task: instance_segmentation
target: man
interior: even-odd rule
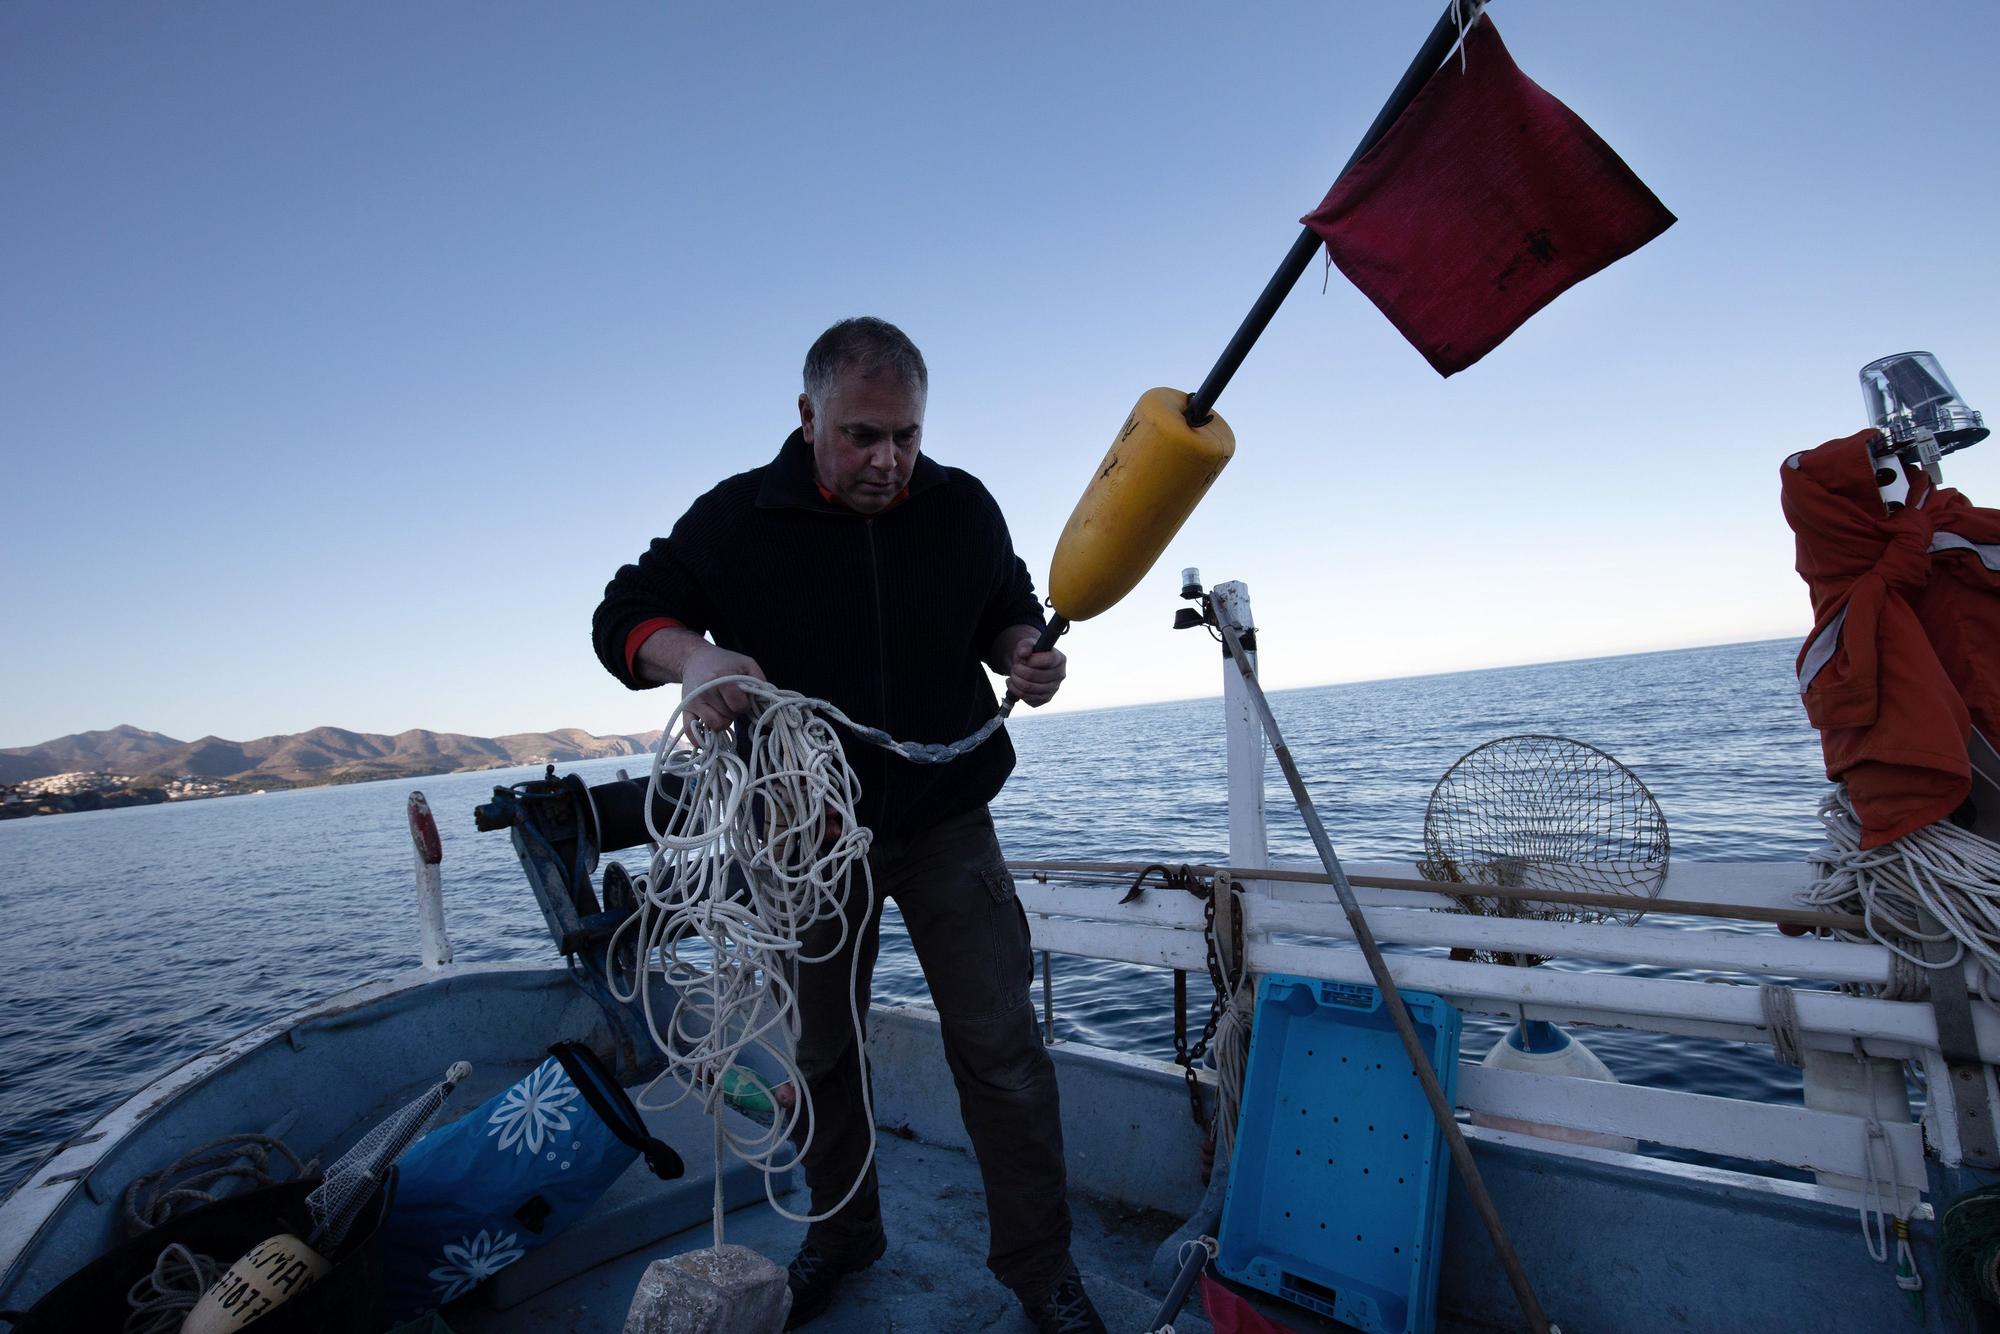
[[[613,578],[593,623],[595,648],[609,671],[634,689],[675,681],[688,691],[725,675],[750,675],[822,700],[902,740],[948,743],[970,734],[997,711],[987,666],[1031,707],[1052,699],[1066,672],[1061,652],[1032,652],[1045,621],[998,507],[978,480],[921,452],[928,375],[919,350],[892,324],[866,317],[835,324],[807,352],[799,424],[771,463],[728,479],[693,503],[671,532]],[[1056,1080],[1030,1005],[1031,941],[986,808],[1015,763],[1005,729],[951,764],[922,766],[843,736],[863,791],[858,817],[875,835],[869,856],[878,898],[868,921],[854,893],[847,938],[861,951],[853,998],[866,1016],[883,898],[896,898],[940,1016],[946,1054],[984,1181],[991,1229],[988,1265],[1043,1331],[1103,1331],[1072,1263]],[[815,1214],[832,1209],[856,1182],[871,1137],[848,993],[850,955],[800,969],[798,1064],[813,1098],[814,1124],[804,1163]],[[824,1311],[842,1278],[875,1262],[887,1245],[873,1166],[847,1205],[811,1227],[789,1269],[794,1327]],[[689,710],[710,728],[723,728],[749,705],[741,691],[727,686],[693,700]],[[808,931],[804,952],[825,955],[843,928],[830,920]]]

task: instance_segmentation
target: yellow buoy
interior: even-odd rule
[[[1149,571],[1235,451],[1234,435],[1216,414],[1200,427],[1189,426],[1183,415],[1190,396],[1169,388],[1155,388],[1140,396],[1062,532],[1051,566],[1050,597],[1054,610],[1069,621],[1087,620],[1116,604]]]

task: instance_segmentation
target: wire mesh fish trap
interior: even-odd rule
[[[1426,878],[1517,891],[1543,890],[1563,898],[1539,899],[1528,893],[1453,895],[1458,911],[1484,916],[1567,922],[1636,922],[1664,887],[1669,859],[1669,831],[1657,802],[1638,776],[1610,755],[1583,742],[1558,736],[1523,734],[1491,740],[1464,755],[1445,772],[1431,793],[1424,822],[1425,860],[1419,865]],[[1480,957],[1503,963],[1539,963],[1541,957],[1487,952]]]

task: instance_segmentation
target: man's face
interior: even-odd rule
[[[847,372],[839,376],[817,413],[808,395],[801,394],[799,401],[803,439],[812,449],[818,483],[856,512],[873,515],[886,509],[907,485],[920,449],[926,394],[894,375]]]

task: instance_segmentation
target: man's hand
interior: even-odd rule
[[[683,662],[680,677],[685,700],[701,687],[721,677],[740,675],[767,680],[758,663],[746,655],[712,645],[705,644],[687,655]],[[687,702],[687,711],[713,730],[720,731],[751,707],[749,697],[736,685],[728,684],[705,692]]]
[[[1054,697],[1066,675],[1066,655],[1054,648],[1038,653],[1033,650],[1042,631],[1034,625],[1011,626],[997,635],[989,665],[1006,674],[1008,690],[1031,707],[1040,707]]]
[[[748,656],[712,645],[704,636],[678,626],[659,629],[646,639],[634,656],[634,673],[642,682],[681,682],[684,696],[718,677],[740,674],[767,680],[760,666]],[[749,707],[747,698],[739,687],[725,685],[690,702],[688,712],[713,729],[720,731]]]

